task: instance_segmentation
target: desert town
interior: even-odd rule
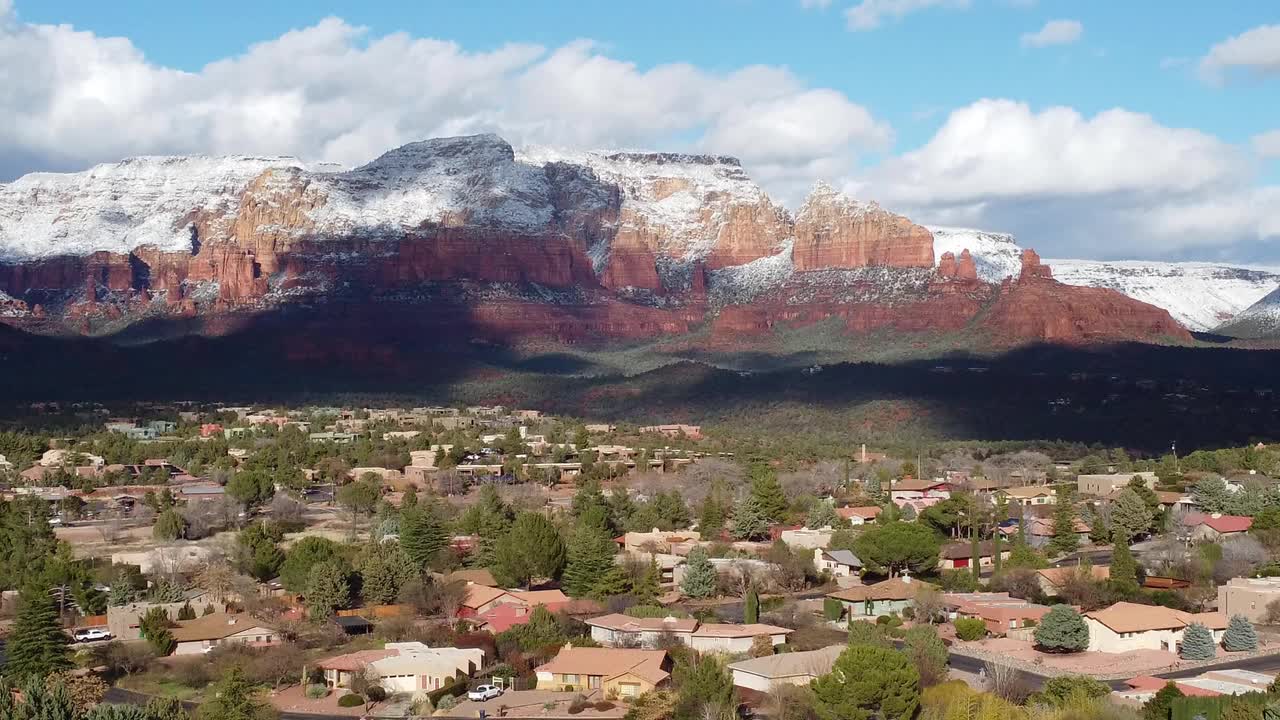
[[[332,717],[692,717],[709,707],[781,717],[825,717],[844,672],[872,677],[859,707],[934,711],[959,702],[1076,708],[1082,703],[1161,718],[1192,708],[1259,704],[1280,686],[1280,481],[1280,453],[1263,445],[1143,460],[1113,449],[1060,460],[1032,450],[998,453],[949,450],[906,458],[858,443],[843,457],[802,461],[757,456],[692,424],[619,426],[500,407],[264,408],[192,404],[134,406],[127,417],[95,404],[32,406],[32,429],[0,434],[4,487],[0,521],[6,671],[62,677],[74,694],[184,713],[238,687],[278,713]]]

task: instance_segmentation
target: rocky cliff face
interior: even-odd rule
[[[45,332],[112,333],[141,318],[201,318],[202,333],[235,326],[243,318],[296,303],[368,308],[361,317],[410,317],[420,326],[500,340],[537,335],[572,342],[680,334],[708,324],[719,339],[838,317],[852,334],[882,328],[919,332],[991,326],[1010,341],[1177,337],[1179,328],[1162,312],[1112,293],[1094,293],[1059,285],[1031,250],[1022,255],[1020,278],[1001,289],[985,280],[968,247],[942,253],[935,271],[932,233],[901,216],[818,185],[794,217],[765,194],[732,158],[660,153],[570,153],[534,148],[517,153],[500,137],[487,135],[409,143],[349,172],[310,167],[290,158],[142,158],[74,174],[28,176],[0,189],[0,320]]]

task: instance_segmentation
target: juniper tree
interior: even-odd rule
[[[1089,643],[1089,629],[1080,614],[1069,605],[1061,604],[1052,607],[1049,613],[1044,616],[1034,631],[1035,644],[1048,652],[1077,652],[1085,650]]]
[[[711,596],[715,592],[716,580],[716,571],[705,550],[700,547],[695,547],[688,556],[684,574],[681,584],[681,588],[684,594],[693,598],[703,598]]]

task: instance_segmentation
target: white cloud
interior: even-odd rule
[[[1223,41],[1213,46],[1200,62],[1200,69],[1203,77],[1210,82],[1219,82],[1223,80],[1226,73],[1233,69],[1244,69],[1263,74],[1271,74],[1280,73],[1280,24],[1257,27]]]
[[[1280,158],[1280,129],[1256,135],[1252,139],[1252,144],[1255,152],[1259,157],[1271,159],[1275,159]]]
[[[971,4],[970,0],[862,0],[856,5],[846,10],[845,15],[848,28],[855,31],[871,30],[880,27],[885,19],[898,20],[908,14],[922,10],[938,7],[961,9],[968,8]]]
[[[1072,108],[1056,107],[1034,112],[1027,104],[1006,100],[983,100],[953,111],[938,133],[922,147],[892,159],[856,180],[854,186],[863,196],[878,199],[925,222],[984,226],[1017,231],[1024,243],[1056,257],[1178,257],[1227,252],[1242,258],[1250,253],[1275,252],[1258,246],[1258,240],[1280,234],[1280,206],[1263,201],[1280,195],[1280,188],[1255,187],[1255,167],[1243,150],[1197,130],[1165,127],[1146,115],[1115,108],[1087,118]]]
[[[393,34],[378,37],[333,17],[293,31],[190,73],[152,64],[127,39],[101,37],[64,26],[0,25],[0,166],[0,178],[35,169],[68,169],[136,154],[199,153],[282,153],[352,165],[365,162],[396,145],[428,137],[494,131],[513,142],[594,147],[643,146],[736,154],[765,180],[811,183],[817,170],[841,175],[852,168],[861,149],[883,149],[891,137],[890,129],[840,92],[811,88],[785,68],[755,65],[720,73],[677,62],[644,69],[609,56],[588,40],[553,49],[512,43],[487,52],[470,52],[452,42]]]
[[[1065,45],[1077,42],[1083,34],[1083,24],[1075,20],[1061,19],[1048,21],[1039,31],[1032,33],[1026,33],[1020,36],[1020,43],[1022,47],[1039,48],[1057,45]]]

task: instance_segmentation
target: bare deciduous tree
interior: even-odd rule
[[[1220,585],[1227,583],[1231,578],[1248,576],[1255,568],[1266,563],[1269,559],[1269,555],[1262,543],[1255,538],[1247,535],[1240,535],[1224,539],[1220,544],[1222,555],[1221,561],[1215,564],[1213,571],[1214,580]]]

